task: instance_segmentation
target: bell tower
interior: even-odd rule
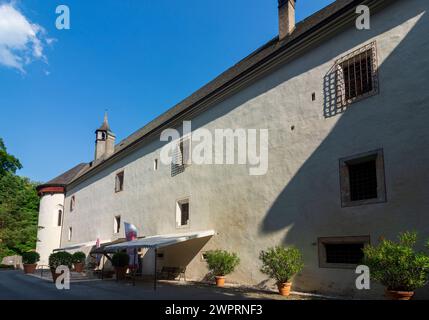
[[[103,124],[100,128],[96,130],[95,155],[95,160],[104,159],[108,158],[110,156],[114,153],[116,135],[110,130],[110,127],[108,121],[108,115],[106,111],[104,118]]]

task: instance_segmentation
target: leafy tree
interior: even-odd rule
[[[36,184],[26,178],[15,175],[16,171],[22,167],[18,159],[7,153],[2,139],[0,137],[0,262],[3,257],[11,255],[20,254],[35,249],[37,233],[37,224],[39,200],[36,189]]]
[[[22,166],[19,160],[12,155],[8,154],[4,143],[2,138],[0,138],[0,176],[2,176],[7,173],[16,173],[17,170],[22,168]]]

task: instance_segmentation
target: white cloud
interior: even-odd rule
[[[13,3],[0,3],[0,64],[12,68],[16,69],[25,74],[24,67],[33,61],[40,60],[47,62],[46,56],[43,54],[44,45],[53,43],[53,39],[46,39],[46,32],[42,26],[32,23],[15,7]]]

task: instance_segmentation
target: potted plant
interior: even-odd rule
[[[22,259],[23,263],[24,271],[26,274],[32,274],[34,273],[37,266],[37,263],[40,259],[40,255],[36,252],[26,252],[22,254]]]
[[[288,248],[281,246],[276,246],[260,253],[260,259],[263,264],[261,272],[268,275],[268,276],[276,281],[279,291],[282,296],[289,296],[290,294],[292,283],[291,281],[294,275],[295,275],[301,271],[304,265],[301,252],[297,248],[293,247]]]
[[[79,273],[81,273],[83,272],[85,263],[86,257],[85,253],[81,252],[75,252],[72,256],[72,261],[74,266],[74,270]]]
[[[410,300],[414,295],[414,290],[423,286],[428,282],[429,270],[429,257],[426,253],[416,251],[414,247],[417,241],[417,233],[413,232],[400,233],[398,242],[391,241],[384,239],[376,246],[368,245],[363,249],[364,255],[363,263],[370,268],[371,278],[377,281],[386,287],[386,295],[390,298],[396,300]]]
[[[216,279],[216,285],[219,287],[224,287],[225,283],[225,276],[233,272],[240,262],[240,260],[237,254],[221,250],[215,250],[206,252],[206,259],[208,266],[208,268],[215,277]]]
[[[59,266],[65,266],[71,269],[72,263],[72,256],[70,253],[66,252],[55,252],[57,253],[52,253],[49,257],[49,266],[52,274],[53,282],[55,283],[57,278],[61,275],[61,273],[57,273],[56,270]]]
[[[112,264],[115,268],[116,274],[118,280],[122,280],[125,279],[129,263],[129,256],[127,253],[123,252],[118,252],[113,255],[112,260]]]

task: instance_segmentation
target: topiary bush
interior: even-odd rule
[[[226,251],[220,250],[212,250],[214,251],[209,251],[205,254],[208,267],[212,274],[219,277],[224,276],[233,272],[235,268],[240,264],[240,260],[236,253],[230,253]]]
[[[75,263],[84,263],[86,259],[86,256],[84,252],[75,252],[72,256],[72,262]]]
[[[301,252],[297,248],[293,247],[288,248],[281,246],[276,247],[270,248],[266,251],[261,251],[260,256],[260,260],[262,261],[263,265],[261,269],[261,272],[267,275],[272,279],[276,280],[277,284],[289,283],[293,276],[300,272],[303,269],[304,265]]]
[[[37,252],[31,251],[33,252],[26,252],[22,254],[22,260],[23,264],[30,265],[36,264],[40,260],[40,256]]]
[[[129,265],[129,260],[130,258],[128,254],[124,252],[117,252],[119,253],[115,253],[112,258],[112,265],[115,267],[125,267]]]
[[[369,267],[372,279],[376,280],[383,285],[389,290],[394,291],[413,291],[424,286],[428,282],[429,270],[429,256],[424,252],[416,252],[415,247],[417,240],[417,232],[404,232],[399,235],[399,241],[395,242],[383,239],[378,246],[374,246],[368,245],[363,249],[364,255],[363,263]]]
[[[52,253],[49,257],[49,265],[51,269],[55,269],[59,266],[64,265],[62,266],[67,266],[70,270],[73,262],[73,258],[71,254],[67,252],[55,252],[57,253]]]

